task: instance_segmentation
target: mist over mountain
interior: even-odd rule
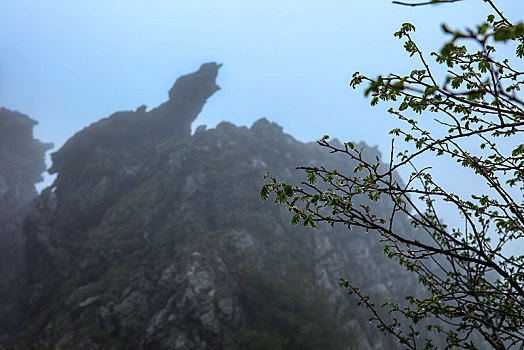
[[[43,154],[49,146],[29,137],[33,122],[28,117],[2,109],[0,113],[0,131],[26,146],[13,146],[0,136],[0,244],[23,258],[3,258],[1,268],[17,266],[0,283],[0,296],[16,284],[17,307],[0,314],[0,345],[44,349],[369,349],[396,348],[394,341],[379,334],[368,321],[369,315],[337,285],[341,277],[347,278],[380,299],[411,294],[419,289],[414,278],[384,256],[382,247],[374,235],[355,228],[350,231],[343,227],[320,227],[316,230],[289,226],[290,213],[280,206],[262,203],[258,194],[266,171],[287,182],[300,184],[304,175],[295,169],[297,165],[314,164],[349,172],[356,165],[344,157],[329,155],[315,144],[298,142],[274,123],[262,118],[249,127],[224,122],[212,129],[201,126],[191,135],[191,126],[209,98],[220,88],[215,83],[220,64],[206,63],[195,72],[179,78],[169,92],[168,101],[149,111],[144,105],[133,111],[118,112],[89,126],[72,137],[52,156],[53,162],[50,172],[58,174],[54,183],[35,199],[34,185],[43,170]],[[1,123],[10,123],[22,131],[19,137]],[[368,157],[381,156],[376,148],[367,148]],[[8,212],[24,208],[16,220]],[[12,304],[1,302],[4,311]],[[389,209],[378,205],[377,211]],[[407,221],[404,230],[411,231]]]
[[[25,239],[22,233],[22,223],[29,209],[30,203],[37,195],[34,184],[42,180],[41,174],[45,170],[44,153],[54,145],[47,143],[43,143],[33,137],[33,127],[38,123],[23,114],[0,107],[0,316],[0,343],[5,333],[13,331],[13,325],[21,321],[18,317],[22,316],[21,308],[24,296],[19,294],[24,281],[22,277],[26,261]]]

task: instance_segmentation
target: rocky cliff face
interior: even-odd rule
[[[46,151],[53,147],[51,143],[44,143],[33,138],[33,127],[38,123],[25,115],[2,107],[0,110],[0,198],[1,208],[0,215],[5,215],[10,212],[13,212],[26,205],[36,196],[35,183],[42,181],[41,175],[45,168],[44,155]]]
[[[35,183],[42,180],[41,175],[45,168],[44,156],[46,151],[52,148],[52,144],[43,143],[33,138],[33,128],[36,122],[25,115],[0,107],[0,314],[5,316],[0,318],[0,341],[18,324],[21,313],[20,306],[20,289],[23,282],[19,277],[23,275],[25,258],[23,245],[25,241],[22,235],[22,222],[27,212],[30,203],[36,196]]]
[[[279,126],[262,118],[247,129],[225,122],[210,130],[200,127],[190,136],[190,126],[205,102],[218,89],[215,82],[219,64],[205,64],[196,72],[179,79],[169,93],[169,101],[152,111],[119,112],[94,124],[75,135],[53,157],[56,182],[37,199],[25,225],[28,254],[28,280],[31,287],[27,304],[26,325],[13,337],[25,347],[72,349],[376,349],[394,346],[368,325],[368,317],[338,286],[339,277],[350,278],[377,296],[403,295],[414,288],[413,280],[383,256],[380,244],[363,231],[324,227],[314,230],[289,226],[290,214],[280,206],[263,204],[258,195],[264,174],[269,170],[279,178],[296,183],[302,182],[302,174],[293,169],[299,164],[317,164],[349,171],[353,165],[345,159],[329,156],[313,144],[305,144],[284,133]]]

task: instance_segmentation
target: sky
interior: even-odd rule
[[[143,104],[152,109],[167,99],[167,92],[178,76],[195,71],[202,63],[215,61],[223,64],[218,79],[221,90],[211,97],[192,127],[204,124],[211,127],[224,120],[248,126],[258,119],[264,117],[281,125],[287,133],[302,141],[314,141],[326,134],[344,141],[364,141],[370,145],[377,145],[387,155],[390,142],[389,131],[399,123],[386,113],[388,106],[371,107],[361,89],[353,90],[349,85],[352,74],[357,71],[373,76],[392,72],[406,73],[417,67],[393,35],[403,22],[411,22],[418,28],[415,37],[422,50],[439,50],[445,38],[439,26],[444,22],[453,28],[464,28],[484,21],[490,9],[480,0],[468,0],[444,6],[405,7],[383,0],[364,1],[344,0],[249,0],[237,1],[185,0],[89,0],[18,0],[0,2],[0,106],[24,113],[39,122],[35,129],[35,136],[45,142],[54,142],[56,149],[82,128],[119,110],[133,110]],[[503,0],[497,2],[511,20],[524,18],[524,0]],[[40,188],[51,183],[48,176]],[[450,186],[463,186],[455,181]]]

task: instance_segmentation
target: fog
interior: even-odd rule
[[[373,76],[390,72],[406,72],[413,68],[399,41],[391,36],[403,22],[410,21],[417,26],[416,39],[425,50],[439,50],[443,39],[440,28],[442,22],[461,28],[484,19],[488,9],[478,1],[466,1],[450,6],[410,8],[393,4],[389,1],[358,2],[348,1],[234,1],[110,1],[70,2],[69,1],[3,1],[0,6],[0,105],[22,112],[39,121],[35,136],[43,140],[54,142],[57,148],[68,138],[87,125],[118,110],[131,110],[142,104],[154,107],[166,99],[166,92],[178,76],[194,70],[203,62],[216,61],[224,64],[218,80],[223,90],[210,100],[195,124],[213,125],[225,119],[239,125],[249,125],[261,116],[278,123],[298,139],[312,141],[327,133],[343,140],[362,140],[386,150],[389,145],[388,132],[395,122],[383,114],[384,108],[371,108],[360,90],[354,91],[347,85],[353,72],[359,71]],[[501,6],[509,17],[523,13],[524,3],[517,1],[502,1]]]
[[[387,1],[310,0],[264,1],[93,0],[88,2],[16,0],[0,2],[0,106],[26,114],[39,123],[34,129],[35,138],[55,145],[46,155],[47,168],[51,166],[50,154],[57,151],[69,138],[91,124],[118,111],[133,111],[145,104],[148,110],[123,115],[138,122],[120,130],[106,126],[86,132],[63,156],[58,172],[64,173],[58,207],[49,191],[45,191],[24,229],[11,243],[13,259],[5,254],[0,267],[8,270],[13,260],[29,269],[53,295],[55,264],[64,282],[48,306],[46,294],[38,289],[41,308],[56,316],[53,322],[61,341],[73,334],[81,340],[80,322],[92,322],[113,337],[116,314],[125,327],[126,315],[139,314],[150,321],[172,314],[213,314],[215,324],[245,325],[235,313],[244,308],[254,315],[274,315],[280,301],[273,296],[300,300],[289,313],[305,320],[318,314],[299,314],[309,300],[299,298],[307,283],[321,285],[347,303],[346,295],[325,281],[336,281],[349,270],[378,295],[392,291],[403,296],[414,288],[400,271],[390,272],[379,242],[356,234],[349,241],[346,230],[319,229],[328,238],[321,242],[303,232],[296,236],[286,219],[280,224],[276,207],[263,206],[258,195],[262,175],[268,170],[290,175],[295,166],[283,162],[291,158],[302,164],[324,158],[321,150],[289,139],[272,124],[261,120],[252,130],[222,126],[218,132],[208,131],[223,121],[249,126],[264,116],[300,142],[312,142],[327,134],[342,141],[362,141],[379,149],[387,162],[391,144],[390,129],[405,126],[387,112],[388,104],[371,107],[362,87],[355,90],[348,85],[355,71],[372,77],[392,73],[406,74],[422,67],[393,35],[405,21],[417,26],[413,38],[426,54],[440,49],[446,39],[440,24],[462,29],[485,20],[491,9],[481,0],[463,0],[447,6],[407,7]],[[177,78],[197,70],[207,61],[221,64],[216,83],[222,88],[215,93],[215,72],[198,83],[213,81],[211,96],[192,125],[193,132],[201,124],[209,128],[178,144],[159,140],[160,147],[148,138],[142,145],[109,141],[92,153],[98,139],[131,131],[138,133],[147,113],[168,99],[168,92]],[[431,166],[433,176],[447,191],[469,196],[490,190],[483,181],[453,162],[422,156],[416,166]],[[180,301],[171,311],[165,301],[148,304],[151,294],[162,300],[183,290],[197,291],[199,304],[192,310]],[[519,21],[524,13],[524,1],[505,0],[497,2],[508,18]],[[461,229],[465,225],[454,207],[437,203],[443,221]],[[157,341],[141,322],[136,331],[130,321],[121,334],[142,334],[141,342],[154,349]],[[208,96],[201,96],[191,113],[175,101],[155,115],[156,123],[174,110],[191,115]],[[22,226],[34,192],[32,186],[26,202],[11,226]],[[434,134],[441,135],[447,131],[423,114],[420,121]],[[85,316],[60,319],[61,302]],[[165,323],[150,322],[149,326],[171,335],[173,322],[166,318]],[[5,277],[7,287],[19,288],[15,271]],[[47,174],[37,187],[40,192],[52,183],[55,177]],[[39,163],[48,147],[30,139],[38,150]],[[281,286],[278,277],[288,282],[298,279],[305,285]],[[513,47],[502,47],[498,57],[512,56]],[[505,151],[515,147],[514,139],[498,144]],[[25,305],[12,322],[24,324]],[[123,290],[134,290],[140,298],[129,301]],[[318,263],[320,278],[304,268]],[[24,299],[6,288],[3,292],[17,302]],[[15,303],[0,294],[0,307]],[[327,164],[338,167],[342,158],[330,158]],[[180,138],[189,137],[189,124],[185,124]],[[406,180],[412,169],[400,169],[400,175]],[[331,257],[335,246],[347,255]],[[521,253],[522,248],[513,244],[508,251]],[[143,305],[144,313],[135,312],[134,305]],[[479,148],[470,139],[464,147]],[[262,263],[250,265],[260,254]],[[436,66],[442,80],[446,71]],[[149,257],[159,265],[146,265]],[[182,328],[194,321],[181,320]],[[395,283],[382,281],[381,273]],[[236,200],[243,204],[230,211]],[[267,142],[260,149],[259,136]],[[229,150],[213,153],[214,147]],[[25,120],[27,133],[33,126]],[[407,220],[403,229],[411,233]],[[227,300],[228,293],[240,297]],[[24,166],[38,163],[30,159]],[[235,167],[234,162],[249,164]]]
[[[414,38],[425,52],[439,50],[445,37],[439,27],[443,22],[460,29],[485,19],[489,8],[479,1],[465,1],[448,6],[426,6],[412,8],[393,4],[389,1],[358,2],[350,1],[220,1],[94,1],[78,3],[57,0],[41,2],[22,0],[1,2],[0,10],[0,105],[27,114],[38,121],[34,136],[46,142],[53,142],[56,150],[76,132],[101,118],[120,110],[133,110],[144,103],[151,109],[167,99],[166,93],[177,77],[197,69],[201,63],[215,61],[224,64],[217,80],[222,90],[209,100],[192,128],[202,124],[212,127],[222,120],[248,126],[262,116],[283,126],[285,131],[301,141],[314,141],[326,134],[344,141],[364,141],[370,145],[378,145],[383,154],[388,154],[390,145],[389,130],[398,125],[397,121],[386,113],[388,106],[370,107],[361,90],[353,90],[348,84],[355,70],[373,76],[390,72],[407,73],[416,67],[393,34],[403,22],[411,22],[418,28]],[[500,1],[500,6],[509,18],[518,17],[524,10],[523,1]],[[442,180],[453,192],[463,189],[464,184],[442,174]],[[47,175],[40,189],[50,184],[53,178]],[[435,167],[436,176],[447,166]],[[445,212],[449,220],[454,221],[453,212]]]

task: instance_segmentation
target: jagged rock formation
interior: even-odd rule
[[[15,211],[19,208],[29,203],[37,195],[34,185],[43,180],[41,175],[45,168],[44,158],[45,152],[54,146],[50,143],[43,143],[33,138],[33,127],[38,123],[25,115],[15,111],[11,111],[2,107],[0,110],[0,202],[2,206],[1,215],[6,215],[6,213]]]
[[[75,135],[57,152],[52,155],[53,164],[49,173],[57,173],[55,184],[57,196],[61,198],[57,210],[67,214],[75,229],[84,229],[96,223],[111,201],[132,183],[139,180],[140,167],[144,165],[142,159],[153,153],[155,148],[169,138],[182,139],[190,135],[191,124],[200,112],[207,99],[220,88],[214,83],[221,65],[214,63],[208,63],[201,66],[198,71],[179,78],[169,92],[169,100],[148,113],[143,105],[135,111],[118,112],[89,126]],[[84,223],[80,226],[79,221]]]
[[[15,337],[22,345],[37,344],[37,348],[112,349],[368,349],[392,348],[393,344],[368,325],[368,318],[338,286],[339,277],[348,277],[377,296],[404,295],[414,288],[414,281],[383,256],[380,244],[364,232],[324,227],[314,230],[289,226],[290,214],[280,206],[263,204],[258,195],[264,173],[269,170],[279,178],[296,183],[302,180],[300,173],[294,170],[297,164],[320,164],[348,171],[355,165],[342,158],[330,156],[314,145],[299,142],[283,132],[281,127],[262,118],[247,129],[223,121],[214,129],[199,128],[190,136],[190,125],[209,96],[218,89],[215,79],[219,65],[212,63],[201,66],[199,71],[179,79],[169,94],[169,101],[148,113],[142,108],[134,112],[121,112],[88,127],[69,140],[53,157],[56,182],[39,197],[25,223],[28,254],[28,278],[31,288],[27,306],[27,325]]]
[[[20,288],[23,281],[18,279],[23,273],[25,260],[23,247],[24,239],[22,235],[22,222],[30,203],[36,196],[35,183],[42,181],[41,173],[45,170],[44,154],[47,150],[52,148],[52,144],[41,142],[33,138],[33,128],[36,122],[23,114],[0,107],[0,314],[5,316],[0,318],[0,341],[18,324],[21,313],[20,306]]]

